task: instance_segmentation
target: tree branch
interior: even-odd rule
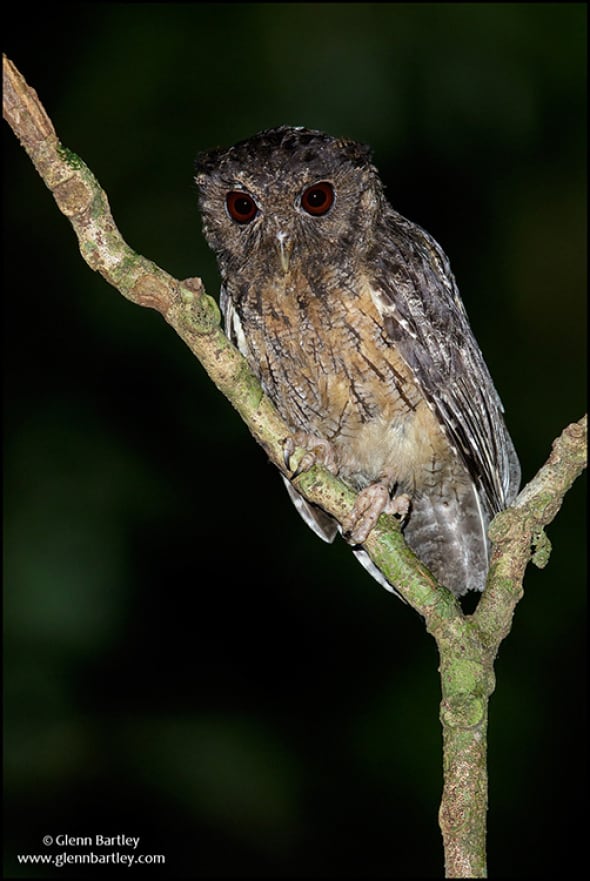
[[[396,520],[383,514],[364,547],[403,597],[424,617],[427,629],[435,637],[439,651],[442,689],[441,716],[444,739],[444,790],[439,817],[444,839],[447,877],[485,877],[485,821],[487,805],[486,739],[488,699],[494,688],[493,666],[499,644],[509,631],[516,606],[523,594],[522,580],[528,561],[544,567],[551,548],[543,530],[558,513],[566,492],[586,465],[586,417],[567,427],[554,444],[548,461],[520,494],[511,508],[495,517],[489,532],[494,545],[488,583],[474,615],[465,616],[453,594],[441,587],[405,543]],[[221,331],[218,305],[206,294],[199,278],[178,281],[149,260],[133,252],[121,237],[112,217],[106,195],[82,160],[60,144],[51,122],[37,96],[11,62],[4,55],[4,115],[76,233],[83,260],[133,303],[158,310],[193,352],[221,392],[230,400],[270,459],[288,477],[283,457],[283,440],[291,433],[243,358]],[[324,469],[316,466],[293,481],[299,492],[342,522],[354,505],[355,493]],[[291,463],[296,466],[304,451],[298,450]]]
[[[220,314],[216,301],[207,295],[199,278],[178,281],[152,262],[131,250],[122,237],[112,217],[107,197],[94,176],[81,159],[60,143],[51,122],[37,96],[11,61],[3,55],[4,93],[4,116],[21,142],[43,180],[52,193],[60,210],[70,221],[78,239],[81,254],[88,265],[132,302],[159,311],[201,363],[214,383],[240,414],[270,459],[285,476],[290,476],[284,462],[283,441],[291,432],[263,391],[244,358],[229,341],[220,327]],[[400,593],[421,613],[437,608],[442,594],[434,578],[405,544],[399,530],[399,523],[392,517],[383,514],[365,548],[385,571],[393,574]],[[347,486],[323,468],[316,466],[293,482],[308,500],[321,506],[341,522],[352,509],[356,495]],[[299,449],[290,460],[295,467],[305,451]]]
[[[497,515],[490,527],[490,538],[494,545],[486,590],[473,617],[476,625],[490,646],[497,645],[510,630],[512,613],[523,592],[522,583],[525,569],[530,560],[541,569],[549,560],[551,545],[543,529],[553,521],[561,506],[565,495],[586,466],[587,454],[587,415],[578,421],[568,426],[552,444],[552,451],[546,463],[523,489],[511,507]]]

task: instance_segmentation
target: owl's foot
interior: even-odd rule
[[[330,442],[318,436],[302,431],[298,431],[286,438],[283,444],[283,455],[286,468],[291,471],[290,460],[296,448],[302,448],[307,450],[295,470],[291,475],[291,480],[309,470],[315,465],[321,465],[333,474],[338,474],[338,467],[334,447]]]
[[[411,498],[407,493],[403,493],[392,498],[386,512],[401,520],[405,520],[409,512],[411,504]]]
[[[410,498],[406,493],[390,498],[390,480],[383,480],[365,487],[358,495],[352,510],[342,523],[343,535],[350,544],[363,544],[376,524],[379,517],[382,513],[387,513],[404,520],[410,510]]]

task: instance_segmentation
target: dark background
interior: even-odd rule
[[[277,475],[232,409],[159,314],[129,304],[81,261],[73,234],[12,134],[4,124],[5,596],[5,773],[7,876],[69,877],[68,869],[27,873],[17,867],[16,854],[63,851],[42,846],[42,835],[140,835],[140,852],[167,855],[166,869],[136,868],[135,873],[198,878],[442,877],[437,811],[442,783],[436,649],[417,615],[373,583],[342,542],[324,546],[297,517]],[[179,278],[201,274],[210,293],[218,292],[216,266],[202,239],[192,174],[195,153],[282,123],[306,125],[371,143],[394,207],[432,232],[449,255],[474,329],[503,400],[526,482],[546,459],[552,439],[585,410],[586,4],[245,4],[84,4],[14,9],[3,48],[38,92],[64,144],[82,157],[107,191],[116,221],[130,245]],[[585,488],[579,480],[548,533],[555,547],[546,571],[530,568],[511,634],[501,647],[490,713],[489,871],[492,877],[536,877],[573,872],[586,849],[584,700]]]

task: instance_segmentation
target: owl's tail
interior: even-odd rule
[[[490,518],[483,508],[475,485],[467,479],[457,480],[456,475],[452,483],[444,482],[429,494],[417,494],[412,499],[410,514],[404,530],[404,536],[410,547],[432,572],[438,580],[459,597],[470,590],[482,591],[485,585],[489,562],[489,550],[487,532]],[[310,504],[297,492],[287,479],[283,478],[291,499],[308,526],[325,541],[332,542],[340,528],[335,520],[319,508]],[[363,548],[357,547],[352,550],[356,558],[378,583],[401,598],[394,586],[388,581]]]
[[[489,546],[487,533],[490,517],[484,509],[476,487],[470,480],[449,485],[442,484],[435,494],[417,495],[412,501],[412,508],[404,533],[407,543],[441,583],[451,590],[457,597],[471,590],[482,591],[485,585],[489,564]]]

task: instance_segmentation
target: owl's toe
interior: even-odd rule
[[[286,438],[283,444],[283,450],[285,465],[291,471],[291,458],[297,447],[306,451],[291,475],[291,479],[294,479],[304,472],[308,471],[315,465],[321,465],[334,474],[338,474],[338,466],[333,445],[325,439],[309,433],[298,431]]]
[[[388,484],[384,482],[378,482],[365,487],[358,495],[351,512],[342,522],[343,535],[350,544],[363,544],[376,524],[379,516],[387,510],[390,503],[390,493]]]
[[[386,513],[390,514],[401,520],[405,520],[409,513],[411,505],[411,499],[409,495],[405,493],[403,493],[392,498],[386,508]]]
[[[290,471],[290,461],[291,457],[295,450],[295,446],[294,437],[290,434],[283,442],[283,458],[284,464],[286,469]]]

